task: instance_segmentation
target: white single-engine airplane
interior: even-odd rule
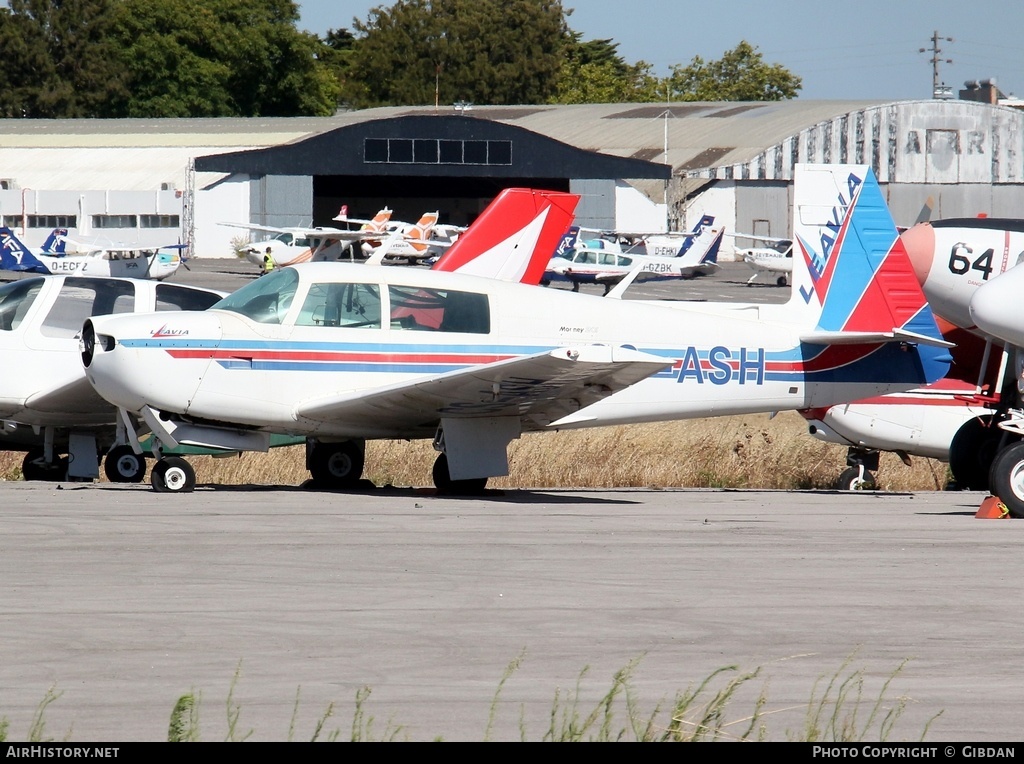
[[[789,239],[738,233],[730,236],[764,242],[765,246],[746,248],[736,248],[736,255],[753,269],[753,273],[747,281],[748,285],[753,284],[759,277],[766,276],[774,279],[777,286],[786,286],[789,282],[790,275],[793,269],[793,241]]]
[[[691,233],[654,236],[646,234],[631,234],[643,240],[640,245],[624,248],[618,241],[605,238],[579,240],[580,227],[572,226],[560,242],[543,275],[542,283],[562,281],[572,283],[572,291],[578,291],[580,283],[604,284],[606,292],[636,270],[634,281],[674,279],[686,279],[714,272],[718,268],[717,259],[725,228],[713,228],[714,216],[705,215]],[[670,252],[674,254],[647,254],[647,252]]]
[[[316,480],[351,487],[361,477],[366,439],[431,438],[440,454],[434,466],[434,483],[445,492],[482,490],[488,477],[508,474],[507,444],[524,432],[817,407],[926,385],[944,376],[951,358],[908,262],[873,173],[864,165],[801,166],[797,166],[794,217],[802,257],[790,303],[739,308],[711,304],[671,305],[614,300],[432,270],[312,263],[278,270],[246,286],[203,313],[91,318],[83,328],[83,364],[96,391],[119,408],[135,449],[136,424],[165,446],[196,445],[233,450],[266,450],[270,433],[308,436],[308,463]],[[172,456],[157,463],[150,479],[156,490],[191,491],[196,475],[186,461]],[[498,242],[514,240],[542,220],[481,233]],[[473,227],[457,243],[472,239]]]
[[[91,250],[77,253],[66,253],[62,247],[55,248],[52,254],[45,252],[34,253],[18,239],[10,228],[0,226],[0,269],[13,271],[51,275],[103,277],[127,277],[144,279],[163,280],[174,274],[182,262],[179,245],[169,245],[157,248],[128,245],[90,245]],[[67,241],[66,231],[55,231],[47,241],[55,238],[59,241]]]
[[[0,285],[0,357],[5,371],[0,379],[0,449],[27,451],[22,470],[26,479],[92,478],[98,476],[98,455],[106,454],[105,471],[111,481],[140,481],[145,472],[145,461],[128,447],[108,451],[116,439],[117,411],[94,392],[82,369],[79,344],[82,324],[90,316],[136,312],[203,310],[223,297],[224,293],[181,285],[142,280],[78,276],[28,276]]]

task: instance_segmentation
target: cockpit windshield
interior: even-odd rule
[[[214,304],[210,309],[232,311],[245,316],[256,322],[270,324],[281,324],[295,295],[299,279],[295,270],[291,268],[281,268],[260,277]]]

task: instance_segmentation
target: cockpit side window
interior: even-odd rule
[[[377,284],[347,283],[327,283],[311,285],[296,321],[296,326],[323,326],[347,328],[381,328],[381,310],[380,289]]]
[[[211,309],[224,310],[238,313],[260,323],[271,324],[281,324],[295,295],[299,278],[295,270],[291,268],[280,268],[260,277],[214,304]]]
[[[135,308],[135,286],[131,282],[83,278],[71,278],[64,281],[57,299],[44,320],[40,329],[42,334],[49,337],[70,338],[78,335],[86,318],[97,316],[133,312]]]
[[[467,292],[410,287],[391,286],[389,290],[391,306],[391,329],[489,334],[490,330],[490,313],[487,295]]]

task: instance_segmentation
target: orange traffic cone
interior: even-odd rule
[[[981,504],[976,516],[977,519],[1002,519],[1010,517],[1008,510],[1004,503],[998,497],[992,496],[988,496]]]

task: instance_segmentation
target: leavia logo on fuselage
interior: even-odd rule
[[[151,333],[152,338],[177,337],[189,335],[189,330],[185,329],[180,329],[168,328],[166,324]]]
[[[817,296],[819,304],[823,304],[831,281],[829,265],[834,245],[852,213],[857,195],[864,180],[852,173],[847,177],[847,195],[839,194],[836,205],[832,208],[830,220],[820,227],[820,253],[811,246],[795,231],[797,239],[812,282],[810,291],[803,285],[799,290],[806,304],[810,302],[812,295]],[[830,278],[824,278],[828,270]]]

